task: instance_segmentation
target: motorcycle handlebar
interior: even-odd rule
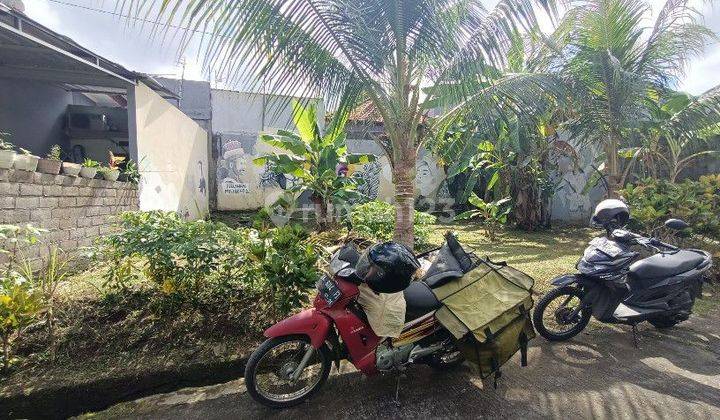
[[[613,238],[620,240],[625,240],[628,242],[632,242],[645,247],[653,249],[659,252],[663,249],[671,251],[677,251],[679,248],[661,241],[655,238],[647,237],[622,229],[618,229],[612,232]]]
[[[666,250],[673,251],[677,251],[679,248],[669,244],[663,242],[655,238],[648,238],[638,235],[636,242],[641,245],[646,247],[651,248],[659,252],[662,252],[662,247]]]

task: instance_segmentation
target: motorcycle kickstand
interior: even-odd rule
[[[396,388],[396,390],[394,402],[397,407],[400,407],[401,405],[399,398],[399,394],[401,379],[407,376],[404,374],[406,373],[400,372],[397,377]]]
[[[639,348],[638,344],[637,333],[637,325],[638,324],[634,323],[630,326],[632,326],[632,330],[634,347],[637,349]]]

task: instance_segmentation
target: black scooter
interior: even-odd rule
[[[549,292],[538,302],[533,315],[533,322],[539,334],[551,341],[567,340],[579,333],[588,325],[591,315],[601,322],[632,325],[634,333],[636,324],[647,321],[657,328],[669,328],[689,318],[696,298],[700,296],[706,271],[712,266],[712,257],[708,252],[694,249],[681,249],[654,238],[645,237],[617,227],[626,223],[629,216],[629,210],[614,211],[611,217],[603,217],[603,202],[598,206],[593,221],[602,223],[608,235],[592,240],[577,265],[578,272],[556,278],[551,282],[556,288]],[[670,219],[664,225],[671,230],[682,230],[690,227],[679,219]],[[655,253],[647,258],[640,258],[641,253],[631,250],[635,246],[640,246]],[[617,206],[618,200],[605,200],[616,202],[610,205]]]

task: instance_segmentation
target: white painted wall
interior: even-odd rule
[[[212,115],[212,125],[214,133],[222,134],[227,133],[274,131],[278,129],[292,130],[294,126],[292,118],[292,109],[291,102],[293,98],[252,93],[213,89],[211,93]],[[321,128],[324,124],[325,109],[323,101],[315,100]]]
[[[141,172],[140,195],[140,209],[175,211],[185,218],[191,220],[202,218],[209,214],[208,157],[208,134],[199,125],[144,84],[140,83],[134,90],[133,101],[128,106],[134,106],[137,135],[137,155]]]

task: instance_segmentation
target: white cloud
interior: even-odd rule
[[[51,4],[43,0],[24,0],[25,12],[27,15],[49,27],[60,26],[60,21],[58,16]]]

